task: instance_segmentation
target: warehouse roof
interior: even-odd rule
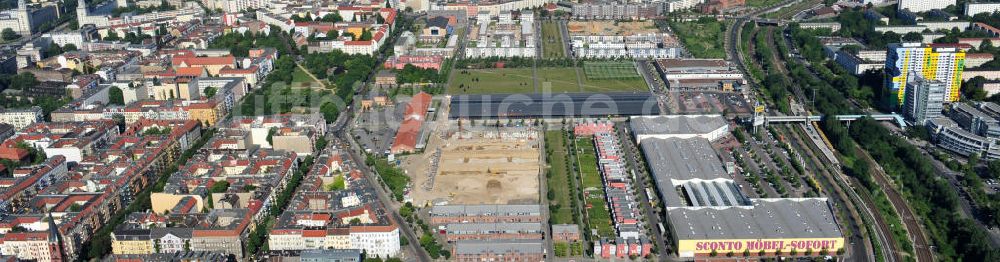
[[[653,135],[676,134],[704,134],[709,133],[727,125],[726,121],[722,115],[677,115],[655,116],[649,116],[634,116],[629,120],[632,131],[637,135]]]
[[[506,233],[529,232],[542,232],[542,223],[453,223],[451,224],[447,224],[446,227],[448,232],[461,232],[479,234],[479,232],[495,232]]]
[[[539,254],[544,252],[542,240],[465,240],[455,242],[455,251],[456,255],[471,254],[482,254],[486,253],[501,254],[511,253],[518,254]]]
[[[642,150],[656,180],[665,179],[680,181],[696,179],[709,180],[721,178],[730,179],[723,167],[723,163],[718,157],[708,140],[704,138],[693,138],[689,139],[675,138],[660,139],[656,138],[647,138],[642,144]]]
[[[716,239],[760,239],[783,238],[834,238],[843,236],[826,198],[789,198],[787,199],[755,199],[751,208],[745,207],[711,208],[679,207],[668,208],[668,216],[678,239],[683,240]]]
[[[672,58],[670,59],[661,59],[656,61],[657,65],[663,70],[668,71],[691,71],[714,70],[727,70],[731,68],[726,60],[720,59],[684,59]]]
[[[648,92],[641,93],[557,94],[505,94],[483,95],[460,95],[452,98],[450,118],[530,118],[541,117],[545,118],[579,116],[610,116],[654,114],[659,114],[659,109],[656,99]]]

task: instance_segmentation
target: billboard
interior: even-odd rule
[[[678,244],[678,253],[680,257],[693,257],[699,254],[710,254],[713,250],[718,254],[725,254],[731,252],[738,254],[748,251],[755,254],[762,250],[768,253],[773,253],[779,251],[784,254],[788,254],[792,249],[796,250],[800,253],[810,249],[814,252],[818,252],[824,249],[831,253],[835,252],[844,246],[844,238],[785,238],[783,239],[736,239],[728,240],[724,239],[714,240],[680,240]]]

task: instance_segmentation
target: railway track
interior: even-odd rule
[[[911,208],[898,191],[895,185],[882,168],[871,156],[868,152],[863,150],[859,147],[858,149],[862,154],[868,163],[876,167],[874,176],[876,181],[883,190],[893,207],[899,215],[912,242],[917,261],[934,261],[934,257],[920,223]]]
[[[860,232],[867,232],[867,236],[874,233],[881,243],[887,243],[894,246],[891,235],[885,234],[889,229],[881,219],[870,222],[860,215],[859,210],[855,202],[864,203],[859,195],[842,181],[845,176],[833,175],[828,167],[831,163],[815,156],[817,152],[822,151],[813,143],[806,143],[800,135],[804,135],[804,130],[795,130],[791,128],[782,128],[778,131],[785,131],[786,137],[790,137],[791,143],[802,151],[808,151],[807,163],[815,175],[819,175],[818,181],[823,185],[821,191],[826,190],[828,194],[833,193],[839,197],[833,200],[847,209],[853,232],[858,232],[854,240],[860,240],[864,245],[864,250],[854,250],[855,254],[864,253],[868,261],[877,261],[872,242],[865,240],[866,234]],[[879,250],[885,261],[897,261],[896,256],[886,251],[884,244]],[[862,212],[870,218],[876,218],[874,212],[863,204]],[[865,225],[873,224],[881,230],[869,230]],[[798,128],[804,128],[800,124]]]

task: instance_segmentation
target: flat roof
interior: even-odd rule
[[[968,104],[959,102],[960,103],[954,103],[952,109],[957,111],[964,112],[974,117],[980,118],[985,121],[997,121],[988,114]]]
[[[503,94],[481,95],[461,95],[452,97],[450,118],[520,118],[590,116],[628,116],[660,113],[656,99],[648,92],[640,92],[638,93],[585,93],[563,94]]]
[[[676,138],[649,138],[642,143],[642,150],[655,178],[669,179],[679,181],[699,179],[701,180],[730,179],[723,167],[723,164],[712,147],[708,139],[702,138],[692,138],[688,139]]]
[[[478,232],[501,232],[505,233],[518,232],[541,232],[543,229],[541,223],[451,223],[446,225],[447,231],[452,232]]]
[[[727,69],[730,68],[728,62],[723,59],[699,59],[677,58],[670,58],[668,59],[660,59],[655,62],[663,69],[672,71],[679,70],[686,70],[706,68],[723,68]]]
[[[544,252],[544,249],[542,240],[463,240],[455,242],[454,248],[456,255],[467,254],[484,254],[488,253],[497,254],[515,253],[516,254],[540,254]]]
[[[656,135],[679,134],[705,134],[716,130],[728,124],[722,115],[670,115],[666,116],[635,116],[631,117],[629,122],[633,133],[636,135]]]
[[[786,198],[784,199],[752,199],[752,207],[702,208],[686,207],[668,208],[668,217],[678,240],[742,239],[803,238],[838,238],[843,236],[826,198]]]

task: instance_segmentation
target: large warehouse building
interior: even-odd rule
[[[742,255],[745,251],[757,256],[762,251],[767,255],[788,254],[793,250],[803,253],[808,250],[817,253],[823,250],[833,253],[844,247],[844,239],[831,207],[826,198],[772,198],[756,199],[748,198],[735,183],[733,177],[711,145],[711,141],[725,135],[727,129],[725,120],[720,116],[708,116],[686,117],[665,116],[661,117],[633,117],[630,121],[636,141],[641,141],[640,145],[662,202],[665,208],[672,238],[681,258],[709,257],[713,252],[718,255],[724,255],[730,252]]]
[[[713,141],[728,134],[729,130],[725,118],[720,115],[647,115],[645,116],[635,116],[631,118],[630,123],[631,128],[636,137],[636,142],[640,144],[644,139],[651,138],[691,138],[700,137]]]

